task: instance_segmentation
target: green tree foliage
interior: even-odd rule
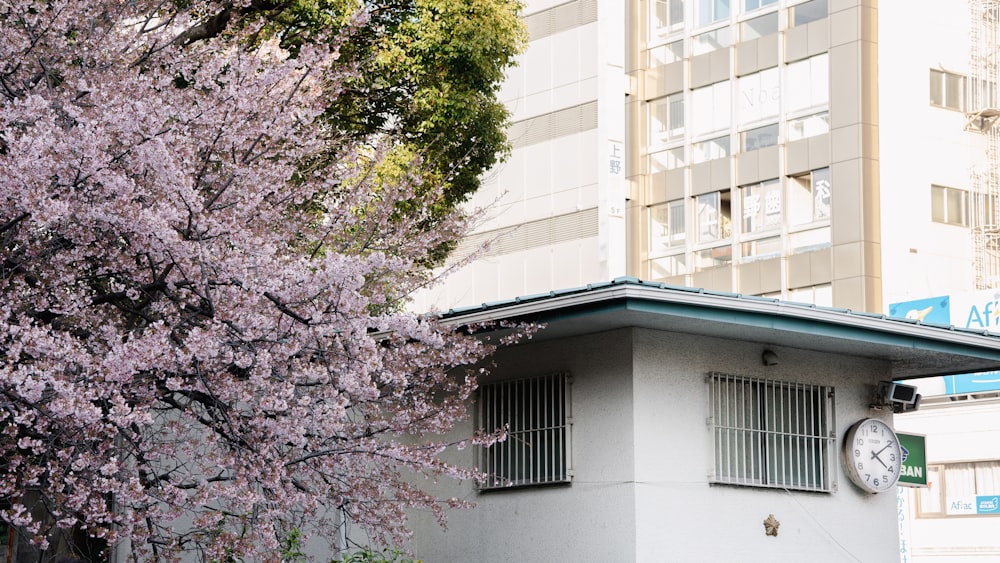
[[[479,176],[508,154],[505,130],[509,113],[496,96],[506,72],[525,45],[526,33],[520,15],[522,4],[517,0],[285,0],[254,0],[249,9],[270,20],[270,28],[289,49],[324,36],[328,30],[353,25],[348,16],[363,6],[371,18],[353,32],[350,43],[339,48],[344,63],[357,65],[358,75],[332,100],[326,116],[332,129],[363,139],[382,131],[393,133],[397,158],[388,160],[412,165],[414,156],[421,159],[425,181],[446,187],[440,204],[442,213],[462,202],[479,187]],[[404,172],[385,171],[391,177]]]

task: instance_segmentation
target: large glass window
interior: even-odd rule
[[[742,187],[742,202],[743,218],[742,227],[744,233],[754,233],[779,229],[782,224],[783,202],[782,203],[781,183],[776,179]]]
[[[729,189],[696,196],[695,200],[696,208],[696,230],[698,243],[710,242],[729,238],[732,234],[731,219],[731,202]]]
[[[778,116],[781,96],[781,90],[779,84],[779,69],[777,67],[744,76],[738,79],[739,112],[738,123],[743,125]]]
[[[647,52],[647,64],[648,68],[654,68],[683,60],[684,53],[683,41],[676,41],[671,43],[650,48]]]
[[[1000,461],[996,460],[928,465],[927,487],[918,489],[917,517],[984,516],[996,516],[1000,514]]]
[[[963,75],[932,69],[930,71],[930,104],[936,106],[961,111],[964,109],[964,94],[966,78]]]
[[[729,81],[725,81],[693,90],[691,100],[692,105],[691,124],[692,133],[696,137],[728,129],[731,123],[730,99],[731,93]]]
[[[656,280],[674,276],[683,275],[689,273],[686,254],[680,253],[678,254],[665,256],[649,260],[649,275],[651,279]]]
[[[794,6],[790,9],[789,26],[796,26],[803,25],[827,17],[828,13],[828,4],[827,0],[811,0]]]
[[[480,428],[488,433],[507,426],[507,440],[479,449],[478,468],[489,477],[478,485],[484,489],[566,482],[570,479],[568,447],[569,443],[568,414],[570,401],[568,376],[564,372],[540,377],[488,384],[480,386],[479,417]]]
[[[697,18],[698,26],[704,26],[724,19],[728,19],[730,15],[730,0],[698,0],[697,7]]]
[[[663,254],[675,247],[683,245],[685,241],[686,215],[684,200],[676,200],[664,204],[651,206],[649,210],[650,226],[650,255],[657,256]]]
[[[829,101],[829,73],[828,54],[824,53],[786,65],[785,99],[786,103],[785,111],[790,114],[827,105]]]
[[[727,157],[731,155],[731,145],[729,135],[725,135],[692,144],[692,151],[691,162],[695,164],[715,159]]]
[[[940,223],[962,226],[969,226],[968,207],[968,191],[942,186],[933,185],[931,187],[932,221]]]
[[[778,12],[771,12],[771,13],[745,21],[740,24],[740,41],[747,41],[778,32],[779,25]]]
[[[805,225],[829,219],[831,210],[831,185],[829,168],[822,168],[806,174],[789,178],[789,225],[794,226]]]
[[[684,134],[685,123],[684,102],[683,92],[672,95],[649,102],[650,117],[649,121],[650,133],[649,143],[652,147],[668,140],[679,138]]]
[[[794,383],[716,373],[709,376],[710,418],[714,436],[715,462],[712,480],[717,483],[790,489],[831,492],[836,470],[835,465],[836,455],[834,419],[834,391],[832,387]]]
[[[757,9],[766,6],[776,4],[778,0],[744,0],[744,11],[749,11]]]
[[[822,284],[818,285],[789,289],[788,294],[788,300],[793,302],[814,304],[818,306],[829,307],[833,307],[832,294],[832,284]]]
[[[685,165],[685,146],[677,147],[653,153],[649,155],[649,169],[650,173],[654,173],[677,168]]]
[[[699,55],[723,48],[729,47],[732,43],[732,33],[730,27],[724,27],[697,35],[693,37],[693,55]]]
[[[786,133],[788,141],[794,141],[827,133],[829,132],[829,114],[826,110],[818,113],[789,120],[787,124]]]
[[[778,124],[772,124],[740,132],[741,146],[741,150],[744,152],[763,148],[776,145],[778,142]]]
[[[683,0],[651,0],[650,5],[650,23],[651,37],[658,34],[662,34],[683,29],[684,23],[684,4]]]

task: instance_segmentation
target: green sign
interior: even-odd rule
[[[898,483],[900,486],[927,487],[927,475],[925,443],[925,437],[921,435],[913,435],[897,433],[901,447],[902,461]]]

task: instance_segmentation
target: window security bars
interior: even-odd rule
[[[709,377],[711,424],[714,435],[715,459],[712,481],[717,483],[813,491],[832,492],[836,461],[833,387],[791,383],[716,373],[712,373]]]
[[[479,426],[487,432],[508,425],[507,439],[488,447],[479,448],[478,465],[480,470],[488,474],[488,478],[479,484],[480,489],[492,489],[519,486],[569,482],[571,475],[569,456],[569,427],[570,415],[569,376],[563,372],[539,377],[494,383],[481,386],[479,393]]]

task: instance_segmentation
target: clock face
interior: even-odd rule
[[[898,481],[901,465],[901,451],[897,436],[889,425],[879,419],[863,419],[849,429],[843,443],[844,460],[849,478],[865,491],[876,493],[893,489]]]

